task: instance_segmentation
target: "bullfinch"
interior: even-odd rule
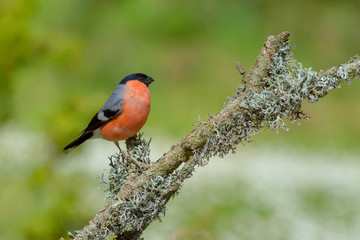
[[[75,148],[87,140],[94,138],[102,138],[109,141],[113,141],[117,147],[121,150],[118,141],[127,139],[136,135],[144,125],[147,120],[150,110],[150,92],[148,87],[154,80],[150,77],[141,73],[135,73],[125,77],[118,85],[100,110],[95,115],[91,120],[87,127],[83,130],[78,138],[66,146],[63,150],[66,153]]]

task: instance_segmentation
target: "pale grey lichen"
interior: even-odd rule
[[[150,148],[151,138],[148,140],[142,139],[143,135],[142,133],[135,135],[135,140],[136,144],[131,151],[131,158],[134,160],[136,160],[141,163],[146,165],[150,165],[151,164],[150,155]]]
[[[127,180],[129,175],[129,172],[132,168],[131,169],[129,165],[130,165],[128,161],[122,158],[120,154],[109,156],[110,164],[109,164],[111,167],[108,174],[108,186],[106,198],[108,199],[112,199],[116,198],[117,193],[120,191],[123,185],[126,181]]]
[[[160,220],[161,214],[165,214],[165,210],[166,198],[164,197],[173,187],[176,182],[176,176],[172,174],[165,178],[158,176],[147,181],[142,181],[142,188],[126,198],[122,199],[118,199],[118,194],[126,181],[139,175],[145,169],[139,169],[139,167],[133,163],[133,159],[139,162],[138,163],[151,166],[150,156],[150,144],[151,140],[146,141],[142,137],[142,135],[138,135],[135,141],[136,143],[131,150],[128,156],[124,156],[121,154],[116,154],[109,157],[111,167],[108,173],[108,180],[106,181],[101,177],[101,183],[108,186],[106,198],[116,202],[109,210],[109,218],[105,223],[99,221],[95,223],[96,230],[95,233],[91,233],[75,231],[75,233],[87,239],[107,239],[111,236],[123,236],[123,234],[132,233],[127,235],[131,236],[131,238],[126,237],[126,239],[141,239],[141,233],[143,228],[155,220]]]
[[[326,95],[328,91],[336,89],[340,87],[340,81],[343,80],[350,82],[350,76],[347,70],[340,65],[335,74],[327,75],[322,75],[310,68],[304,68],[301,63],[297,62],[293,57],[289,43],[287,42],[282,45],[277,52],[271,55],[272,62],[268,69],[268,75],[259,82],[260,85],[257,91],[253,90],[246,92],[246,98],[242,102],[229,121],[218,124],[213,123],[214,131],[202,148],[194,150],[194,154],[197,160],[196,162],[202,164],[206,164],[210,157],[217,155],[222,157],[229,152],[234,152],[237,145],[244,141],[250,141],[252,135],[258,133],[261,128],[269,128],[279,131],[279,129],[289,129],[283,118],[288,118],[294,121],[307,118],[306,114],[302,113],[301,107],[302,101],[306,99],[310,102],[316,102],[322,97]],[[229,99],[225,104],[227,106],[235,97]],[[237,92],[235,98],[241,93]],[[212,121],[211,115],[208,120]],[[240,91],[245,91],[245,87]]]
[[[142,138],[142,134],[138,134],[135,140],[137,144],[132,148],[130,153],[126,152],[127,156],[120,154],[116,154],[109,157],[110,164],[109,164],[111,168],[108,172],[108,181],[105,181],[103,176],[98,178],[101,180],[101,184],[105,184],[108,185],[106,199],[112,199],[116,198],[117,194],[121,189],[124,183],[128,180],[129,176],[135,176],[139,174],[143,170],[141,165],[149,167],[151,165],[150,154],[150,147],[151,139],[148,141]]]
[[[173,182],[173,177],[171,174],[169,177],[165,178],[158,176],[146,182],[143,182],[141,191],[135,191],[133,195],[125,199],[118,200],[119,204],[112,207],[109,212],[110,215],[109,220],[110,225],[106,227],[110,232],[120,236],[126,232],[141,232],[144,226],[146,226],[155,220],[160,220],[160,214],[164,214],[166,209],[165,206],[165,200],[164,196],[171,189]]]

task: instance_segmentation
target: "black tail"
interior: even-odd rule
[[[93,132],[86,132],[82,134],[80,134],[82,135],[75,140],[66,146],[64,147],[63,152],[65,153],[69,153],[70,151],[78,146],[93,136]]]

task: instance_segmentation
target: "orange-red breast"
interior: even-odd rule
[[[101,109],[92,119],[86,128],[79,137],[64,148],[64,152],[68,152],[89,139],[96,138],[102,138],[109,141],[113,141],[119,148],[118,141],[120,140],[124,140],[136,135],[144,125],[148,117],[150,110],[150,92],[148,87],[154,80],[150,77],[141,73],[134,73],[124,78],[119,84]]]

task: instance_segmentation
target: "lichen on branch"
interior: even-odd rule
[[[271,128],[277,131],[281,129],[289,129],[285,123],[284,118],[296,121],[308,117],[301,111],[302,101],[316,102],[330,91],[339,88],[342,80],[349,81],[360,76],[360,58],[355,56],[347,63],[319,72],[314,71],[310,68],[305,68],[294,59],[288,39],[290,33],[286,31],[276,36],[270,36],[262,48],[252,69],[247,73],[237,64],[242,77],[240,84],[232,98],[227,101],[224,107],[218,114],[209,116],[207,122],[199,122],[198,126],[190,133],[184,137],[157,161],[151,163],[149,158],[150,148],[150,142],[138,137],[127,141],[128,153],[133,162],[126,161],[119,155],[111,157],[111,168],[108,182],[110,203],[100,212],[81,230],[76,232],[76,239],[106,239],[111,235],[115,235],[120,239],[140,239],[142,231],[153,221],[158,219],[166,210],[165,206],[169,199],[179,191],[183,182],[192,175],[196,166],[206,164],[212,156],[223,156],[230,152],[235,152],[237,145],[244,141],[250,141],[251,136],[259,132],[261,128]]]

